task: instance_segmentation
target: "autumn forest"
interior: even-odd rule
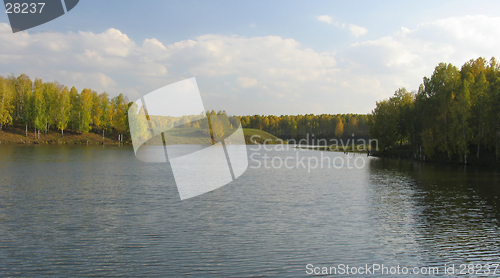
[[[397,89],[392,97],[376,102],[375,107],[371,114],[271,115],[238,116],[244,128],[251,128],[264,131],[283,139],[301,139],[313,134],[317,138],[341,138],[346,136],[369,137],[377,139],[381,152],[400,148],[406,150],[407,155],[423,160],[441,156],[447,159],[466,163],[471,156],[478,158],[487,153],[494,153],[497,159],[500,157],[500,65],[493,57],[488,61],[483,58],[467,61],[460,69],[451,64],[441,63],[435,67],[434,71],[430,77],[424,77],[417,91],[409,91],[405,88]],[[33,81],[25,73],[18,76],[0,77],[0,130],[13,125],[22,126],[28,136],[29,132],[37,138],[51,130],[58,130],[63,138],[65,129],[82,134],[91,132],[102,134],[114,132],[125,135],[125,139],[130,139],[127,112],[131,104],[126,97],[121,94],[111,98],[106,92],[98,93],[90,89],[84,89],[80,92],[74,87],[69,88],[56,82],[45,82],[37,78]],[[224,110],[217,113],[225,114]],[[207,114],[217,114],[212,111]]]

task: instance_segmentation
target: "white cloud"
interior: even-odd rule
[[[137,93],[144,94],[173,82],[194,76],[198,78],[202,94],[215,97],[206,99],[207,109],[219,105],[226,107],[215,107],[223,109],[232,106],[238,106],[248,109],[248,113],[269,108],[264,107],[265,99],[282,98],[286,96],[283,107],[288,106],[290,112],[299,109],[304,113],[308,110],[299,100],[303,100],[310,91],[321,91],[321,87],[327,86],[338,72],[333,52],[317,52],[309,48],[304,47],[297,41],[276,36],[252,37],[228,36],[208,34],[189,40],[180,41],[166,45],[154,38],[147,39],[140,43],[133,42],[127,35],[116,29],[111,28],[101,33],[83,32],[62,34],[58,33],[34,33],[24,32],[0,35],[0,46],[2,50],[0,65],[0,73],[5,74],[11,73],[15,74],[26,73],[32,77],[39,77],[46,81],[56,80],[70,86],[75,85],[78,89],[91,88],[99,92],[106,91],[113,95],[124,92],[130,92],[130,99],[137,97]],[[10,28],[5,23],[0,28]]]
[[[248,38],[234,36],[230,37],[218,35],[205,35],[197,38],[196,44],[181,48],[168,46],[169,50],[177,53],[176,57],[180,60],[191,63],[189,72],[195,75],[215,76],[240,74],[244,76],[249,72],[253,76],[280,78],[292,78],[304,80],[315,80],[324,73],[325,69],[332,68],[337,64],[332,53],[318,53],[309,48],[304,48],[296,41],[292,39],[285,39],[275,36],[258,37]],[[196,55],[195,61],[187,57]]]
[[[78,89],[91,88],[99,92],[106,91],[112,95],[125,92],[132,100],[155,89],[189,77],[196,76],[207,109],[219,110],[224,109],[233,114],[256,114],[339,113],[366,113],[372,109],[376,101],[389,96],[399,87],[404,86],[411,90],[417,89],[423,76],[429,76],[438,62],[450,62],[459,67],[470,58],[500,56],[500,21],[500,17],[466,16],[423,23],[413,28],[402,27],[398,32],[374,39],[357,42],[344,49],[321,52],[305,47],[296,40],[277,36],[246,37],[209,34],[169,44],[165,44],[153,37],[137,43],[117,29],[109,29],[101,33],[84,32],[70,33],[36,33],[20,32],[12,34],[7,24],[0,23],[0,75],[25,73],[33,78],[39,77],[47,81],[55,80]],[[330,22],[338,28],[349,28],[353,36],[361,36],[367,32],[363,27],[338,23]]]
[[[57,75],[66,79],[69,79],[73,81],[71,84],[64,84],[72,87],[73,83],[92,84],[94,85],[94,87],[88,86],[84,86],[79,89],[87,88],[87,87],[95,90],[97,87],[105,89],[113,88],[118,84],[110,77],[105,74],[99,72],[91,73],[77,72],[73,72],[59,71]]]
[[[91,32],[79,32],[79,35],[77,37],[84,47],[91,48],[109,56],[113,56],[126,57],[131,54],[131,53],[136,46],[134,42],[129,39],[128,36],[122,33],[118,29],[111,28],[100,34],[95,34]]]
[[[430,65],[434,67],[438,62],[450,62],[458,66],[469,60],[481,56],[486,57],[499,56],[500,52],[498,48],[500,44],[500,29],[494,26],[500,26],[500,17],[471,16],[455,17],[419,24],[414,30],[402,27],[401,31],[389,36],[354,44],[350,47],[357,52],[349,56],[358,63],[368,58],[366,54],[370,54],[370,63],[378,66],[400,70],[402,66],[416,68]]]
[[[363,35],[367,33],[367,29],[363,27],[352,24],[349,24],[349,29],[352,35],[356,37],[362,36]]]
[[[386,88],[384,92],[379,92],[386,98],[399,87],[405,86],[409,89],[416,91],[424,76],[430,76],[435,66],[441,62],[451,63],[459,67],[467,61],[481,56],[487,59],[494,56],[500,58],[500,29],[495,27],[500,25],[500,17],[474,16],[448,18],[420,24],[412,29],[402,27],[400,31],[389,36],[353,44],[343,52],[343,57],[350,62],[351,70],[355,70],[360,76],[376,76],[381,83],[381,88]]]
[[[326,15],[321,15],[323,16],[319,16],[315,17],[317,18],[317,20],[328,23],[329,24],[333,23],[332,22],[332,18],[330,16]]]

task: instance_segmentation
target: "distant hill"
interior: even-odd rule
[[[211,140],[209,136],[205,134],[201,133],[200,129],[190,128],[174,128],[165,132],[165,140],[170,144],[210,144]],[[243,131],[245,139],[245,144],[256,144],[254,143],[262,144],[265,142],[271,144],[280,143],[279,138],[273,135],[261,130],[249,128],[244,128]],[[148,141],[147,145],[161,145],[162,141],[161,136],[156,136],[156,137]],[[251,141],[252,135],[253,137],[253,141]]]

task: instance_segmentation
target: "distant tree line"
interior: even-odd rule
[[[436,67],[430,78],[425,77],[417,92],[410,92],[403,88],[398,89],[391,98],[377,102],[376,107],[372,112],[372,120],[370,124],[370,133],[373,138],[377,138],[381,148],[387,149],[395,146],[407,145],[411,147],[415,156],[432,158],[439,154],[443,154],[449,160],[458,160],[465,164],[472,154],[479,159],[486,152],[493,152],[498,160],[500,156],[500,66],[494,58],[488,61],[483,58],[467,61],[460,69],[451,64],[441,63]]]
[[[318,115],[311,114],[301,115],[291,116],[287,115],[275,116],[270,115],[268,116],[263,115],[243,116],[239,117],[243,128],[252,128],[262,130],[283,139],[305,139],[309,133],[310,138],[314,134],[315,138],[340,138],[343,136],[352,136],[354,133],[356,136],[369,134],[369,119],[370,115],[360,114],[335,114],[337,115],[325,114]]]
[[[64,130],[70,130],[81,133],[86,133],[90,131],[110,133],[116,131],[130,138],[130,132],[127,111],[132,105],[125,96],[121,94],[112,98],[105,92],[99,94],[91,89],[84,89],[80,92],[74,87],[69,88],[56,82],[45,82],[37,78],[33,81],[26,74],[22,74],[17,77],[12,76],[6,77],[0,76],[0,131],[7,125],[19,124],[25,127],[26,135],[31,132],[38,136],[51,130],[59,130],[64,137]],[[252,128],[265,131],[283,139],[305,139],[308,134],[317,138],[340,138],[354,134],[358,136],[368,136],[370,115],[356,114],[325,114],[317,115],[310,114],[306,115],[284,115],[278,116],[268,115],[238,116],[244,128]],[[157,117],[151,114],[152,126],[172,127],[176,125],[182,125],[187,127],[196,126],[197,122],[189,123],[195,118],[200,117],[195,115],[180,117]],[[146,137],[147,129],[144,125],[133,127],[140,131],[139,136]],[[231,122],[228,126],[220,127],[215,123],[214,130],[222,130],[236,126],[236,122]],[[216,112],[212,110],[204,113],[208,116],[226,115],[225,111]]]
[[[108,94],[104,92],[99,94],[91,89],[84,89],[79,93],[75,87],[69,88],[56,82],[44,82],[37,78],[33,81],[23,73],[17,78],[13,76],[5,77],[0,76],[0,130],[7,125],[18,124],[25,125],[26,135],[30,132],[34,132],[35,136],[40,136],[40,132],[46,133],[51,129],[61,130],[61,136],[64,136],[64,130],[70,129],[80,133],[86,133],[93,129],[97,132],[110,132],[114,130],[122,134],[128,133],[128,124],[127,113],[129,104],[127,98],[121,94],[110,99]]]

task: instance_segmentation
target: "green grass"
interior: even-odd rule
[[[34,135],[34,129],[29,129],[26,137],[25,126],[17,124],[13,126],[4,127],[0,132],[0,144],[38,144],[42,145],[49,144],[88,144],[103,144],[102,132],[96,133],[92,131],[88,133],[82,134],[69,130],[64,130],[64,137],[61,136],[61,132],[56,130],[49,130],[46,135],[44,131],[40,132],[40,137]],[[104,139],[104,145],[118,145],[118,133],[116,132],[109,133],[107,132]]]
[[[203,134],[199,129],[191,128],[174,128],[164,132],[166,143],[169,144],[211,144],[211,140],[209,135]],[[243,131],[245,139],[245,143],[250,144],[256,144],[254,143],[263,144],[265,143],[270,144],[280,143],[279,138],[266,132],[256,129],[244,128]],[[162,145],[162,140],[161,136],[157,136],[147,142],[147,145]],[[226,133],[230,134],[233,130],[226,130]],[[253,135],[253,142],[250,140]]]
[[[367,153],[370,148],[367,146],[359,145],[359,149],[358,150],[358,145],[355,145],[353,149],[352,146],[348,146],[342,147],[344,146],[340,146],[330,145],[332,146],[328,146],[306,147],[307,146],[302,147],[298,146],[298,148],[300,148],[312,150],[327,151],[346,152]]]
[[[25,137],[25,128],[21,125],[17,125],[0,131],[0,144],[88,144],[102,144],[103,142],[101,133],[98,134],[93,132],[82,134],[68,130],[64,131],[64,137],[61,137],[60,131],[50,130],[47,135],[41,133],[40,138],[35,138],[31,129]],[[211,140],[210,136],[202,133],[199,129],[191,128],[173,128],[164,133],[166,141],[170,144],[211,144]],[[267,144],[281,143],[277,137],[266,132],[256,129],[244,128],[243,131],[245,139],[245,143],[250,144],[257,144],[269,143]],[[114,132],[105,136],[105,145],[111,145],[118,144],[117,138],[118,134]],[[161,136],[157,136],[147,142],[147,145],[163,145]],[[250,138],[255,134],[253,143]],[[229,135],[233,130],[226,130]],[[128,140],[125,144],[131,144]]]
[[[275,136],[264,131],[255,129],[247,128],[243,128],[244,138],[245,136],[245,142],[248,144],[256,144],[254,143],[263,144],[265,143],[270,144],[278,144],[282,143],[279,138]],[[250,140],[253,135],[253,142]],[[285,144],[287,142],[285,141],[284,141]]]
[[[209,135],[203,134],[199,129],[193,128],[173,128],[164,132],[165,140],[168,145],[183,144],[211,144],[211,140]],[[162,145],[163,143],[162,136],[158,135],[147,141],[147,145]]]

